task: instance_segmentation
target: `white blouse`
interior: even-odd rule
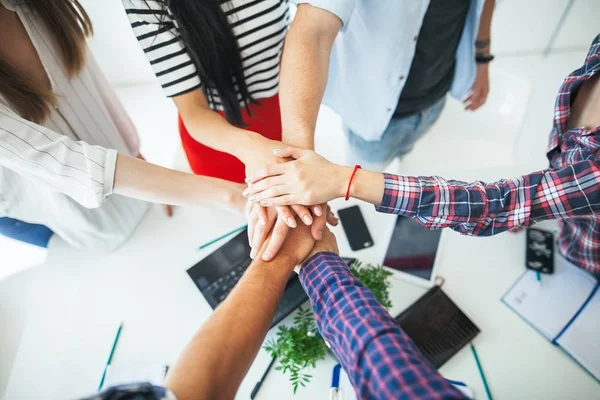
[[[68,79],[57,49],[43,23],[19,0],[0,0],[3,6],[17,13],[31,40],[49,77],[53,91],[57,96],[56,108],[45,122],[40,125],[24,120],[12,110],[5,99],[0,96],[0,215],[45,225],[72,245],[104,251],[114,250],[129,237],[147,209],[146,203],[116,195],[106,198],[112,194],[117,152],[135,156],[139,154],[139,139],[132,123],[89,52],[85,68],[76,78]]]

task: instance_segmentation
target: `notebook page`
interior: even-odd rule
[[[595,280],[584,271],[567,262],[564,258],[557,254],[555,258],[555,273],[550,275],[546,274],[541,274],[541,283],[537,281],[535,272],[528,270],[509,292],[504,296],[503,301],[518,314],[532,325],[549,340],[553,340],[580,308],[595,286]]]
[[[108,367],[103,389],[121,384],[141,382],[148,382],[157,386],[163,385],[167,370],[167,366],[163,364],[153,364],[125,365],[113,364]]]
[[[600,331],[600,289],[598,289],[590,301],[558,340],[557,343],[566,351],[598,380],[600,380],[600,340],[598,336]]]

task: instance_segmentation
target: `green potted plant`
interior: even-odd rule
[[[276,338],[268,341],[263,348],[273,357],[277,357],[278,365],[275,370],[281,370],[284,374],[288,374],[295,394],[299,386],[305,386],[313,376],[308,373],[309,368],[315,368],[318,361],[325,359],[329,349],[318,331],[313,312],[309,309],[300,308],[293,320],[292,326],[279,326]],[[384,307],[388,309],[392,306],[389,296],[389,289],[390,283],[388,279],[392,274],[381,266],[369,264],[364,265],[356,259],[349,267],[352,274],[371,290]]]

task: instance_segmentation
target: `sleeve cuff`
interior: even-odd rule
[[[318,285],[323,282],[330,276],[336,274],[350,274],[349,268],[339,255],[331,252],[320,252],[310,257],[299,270],[299,279],[307,294],[315,293]]]
[[[113,193],[114,185],[114,181],[116,169],[117,151],[109,148],[106,152],[106,158],[104,167],[103,188],[101,202]]]
[[[356,0],[298,0],[295,2],[299,5],[300,4],[309,4],[315,7],[317,7],[329,12],[335,15],[342,21],[343,27],[346,27],[354,11],[356,4]]]
[[[421,184],[418,178],[400,176],[384,173],[384,194],[380,205],[375,207],[376,211],[384,213],[390,213],[408,216],[413,216],[417,214],[417,208],[420,203],[421,191]]]

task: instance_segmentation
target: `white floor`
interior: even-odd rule
[[[476,113],[463,112],[461,103],[449,101],[441,118],[432,130],[401,163],[389,167],[395,172],[414,175],[437,174],[443,176],[445,169],[482,169],[503,166],[517,165],[523,173],[546,167],[545,150],[552,121],[555,94],[564,77],[583,62],[585,50],[558,53],[545,58],[539,55],[529,56],[499,57],[491,67],[491,92],[486,106]],[[142,151],[148,160],[169,167],[181,159],[175,108],[170,100],[165,99],[157,85],[118,87],[118,93],[139,130],[142,141]],[[2,259],[0,270],[0,312],[15,324],[7,330],[2,329],[4,337],[20,337],[26,319],[27,304],[10,304],[11,295],[14,291],[27,290],[27,279],[18,272],[39,262],[44,254],[0,237],[0,252]],[[330,110],[323,108],[318,123],[317,148],[335,162],[344,162],[344,136],[339,118]],[[0,395],[4,390],[17,348],[6,348],[0,339]],[[14,344],[15,340],[4,341]]]

